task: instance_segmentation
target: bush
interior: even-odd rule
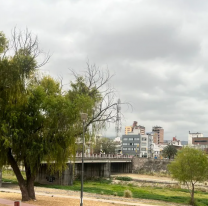
[[[132,192],[129,190],[125,190],[124,193],[124,197],[129,198],[133,197],[132,196]]]
[[[113,195],[116,196],[117,196],[117,192],[114,192]]]
[[[133,179],[131,177],[119,176],[114,179],[118,180],[127,181],[132,181]]]

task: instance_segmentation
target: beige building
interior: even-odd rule
[[[162,127],[158,126],[154,126],[152,127],[153,137],[153,141],[155,144],[159,144],[164,142],[164,129]]]
[[[125,129],[125,135],[126,135],[130,132],[132,132],[132,126],[126,126]]]
[[[134,121],[132,126],[126,126],[125,129],[125,134],[126,136],[129,132],[133,132],[134,129],[139,129],[140,130],[140,134],[143,135],[145,135],[145,127],[140,125],[137,125],[137,121]]]
[[[145,127],[140,125],[136,127],[139,129],[140,129],[140,133],[141,135],[145,135]]]

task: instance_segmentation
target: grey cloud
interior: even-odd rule
[[[186,36],[180,35],[176,28],[174,28],[168,25],[155,25],[146,25],[143,27],[139,27],[135,28],[130,31],[126,30],[122,31],[116,31],[113,33],[109,33],[105,31],[99,32],[88,38],[83,47],[84,50],[87,51],[95,57],[100,56],[106,58],[122,58],[138,60],[146,60],[156,58],[170,58],[184,60],[188,59],[192,59],[200,50],[200,46],[198,40],[193,40]]]
[[[176,135],[183,140],[187,139],[188,130],[202,132],[208,135],[208,130],[206,126],[208,109],[207,108],[208,86],[206,78],[208,74],[207,66],[208,34],[207,30],[208,8],[208,2],[204,0],[197,1],[193,0],[157,0],[129,1],[123,0],[115,1],[107,0],[71,1],[63,0],[59,1],[55,0],[36,1],[30,2],[22,0],[17,2],[9,0],[2,3],[0,18],[4,20],[0,24],[1,29],[9,35],[11,30],[15,26],[21,29],[29,28],[33,33],[38,35],[41,47],[45,52],[50,51],[52,56],[48,64],[43,69],[56,77],[61,75],[66,84],[72,79],[68,68],[82,71],[87,67],[85,63],[88,59],[102,68],[108,67],[115,75],[111,83],[116,89],[122,101],[130,102],[134,108],[133,112],[122,105],[122,111],[126,118],[123,123],[123,127],[137,120],[150,131],[152,126],[158,124],[164,127],[166,140]],[[106,135],[114,135],[114,125],[106,131]]]

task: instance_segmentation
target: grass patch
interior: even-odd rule
[[[9,182],[15,184],[19,183],[18,182],[16,177],[12,169],[3,168],[2,171],[2,182]],[[25,172],[21,171],[23,172],[21,172],[24,178],[25,178]]]
[[[114,178],[117,180],[126,181],[130,181],[134,180],[130,177],[124,176],[118,176]]]
[[[107,184],[102,182],[86,181],[88,182],[84,182],[84,192],[94,193],[98,194],[109,195],[114,195],[116,192],[117,196],[123,196],[125,190],[128,190],[132,192],[132,197],[134,198],[149,199],[170,202],[188,204],[190,197],[189,191],[185,189],[174,189],[155,187],[138,187],[127,184],[128,185],[112,184]],[[42,185],[40,186],[51,188],[61,189],[68,190],[80,191],[80,182],[75,180],[74,185],[70,186],[50,185]],[[204,192],[198,191],[196,191],[195,196],[197,202],[199,206],[201,206],[208,205],[208,194]]]

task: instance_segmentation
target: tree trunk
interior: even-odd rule
[[[34,185],[35,175],[31,173],[31,169],[30,168],[25,161],[25,169],[27,181],[27,187],[28,193],[30,198],[34,200],[36,199],[35,194]]]
[[[22,175],[17,163],[12,154],[11,149],[10,147],[7,154],[8,160],[8,161],[10,164],[17,178],[18,182],[22,195],[22,201],[29,201],[30,199],[26,184],[26,183]]]
[[[191,205],[195,206],[193,205],[195,205],[194,196],[194,184],[192,182],[192,186],[191,197]]]

